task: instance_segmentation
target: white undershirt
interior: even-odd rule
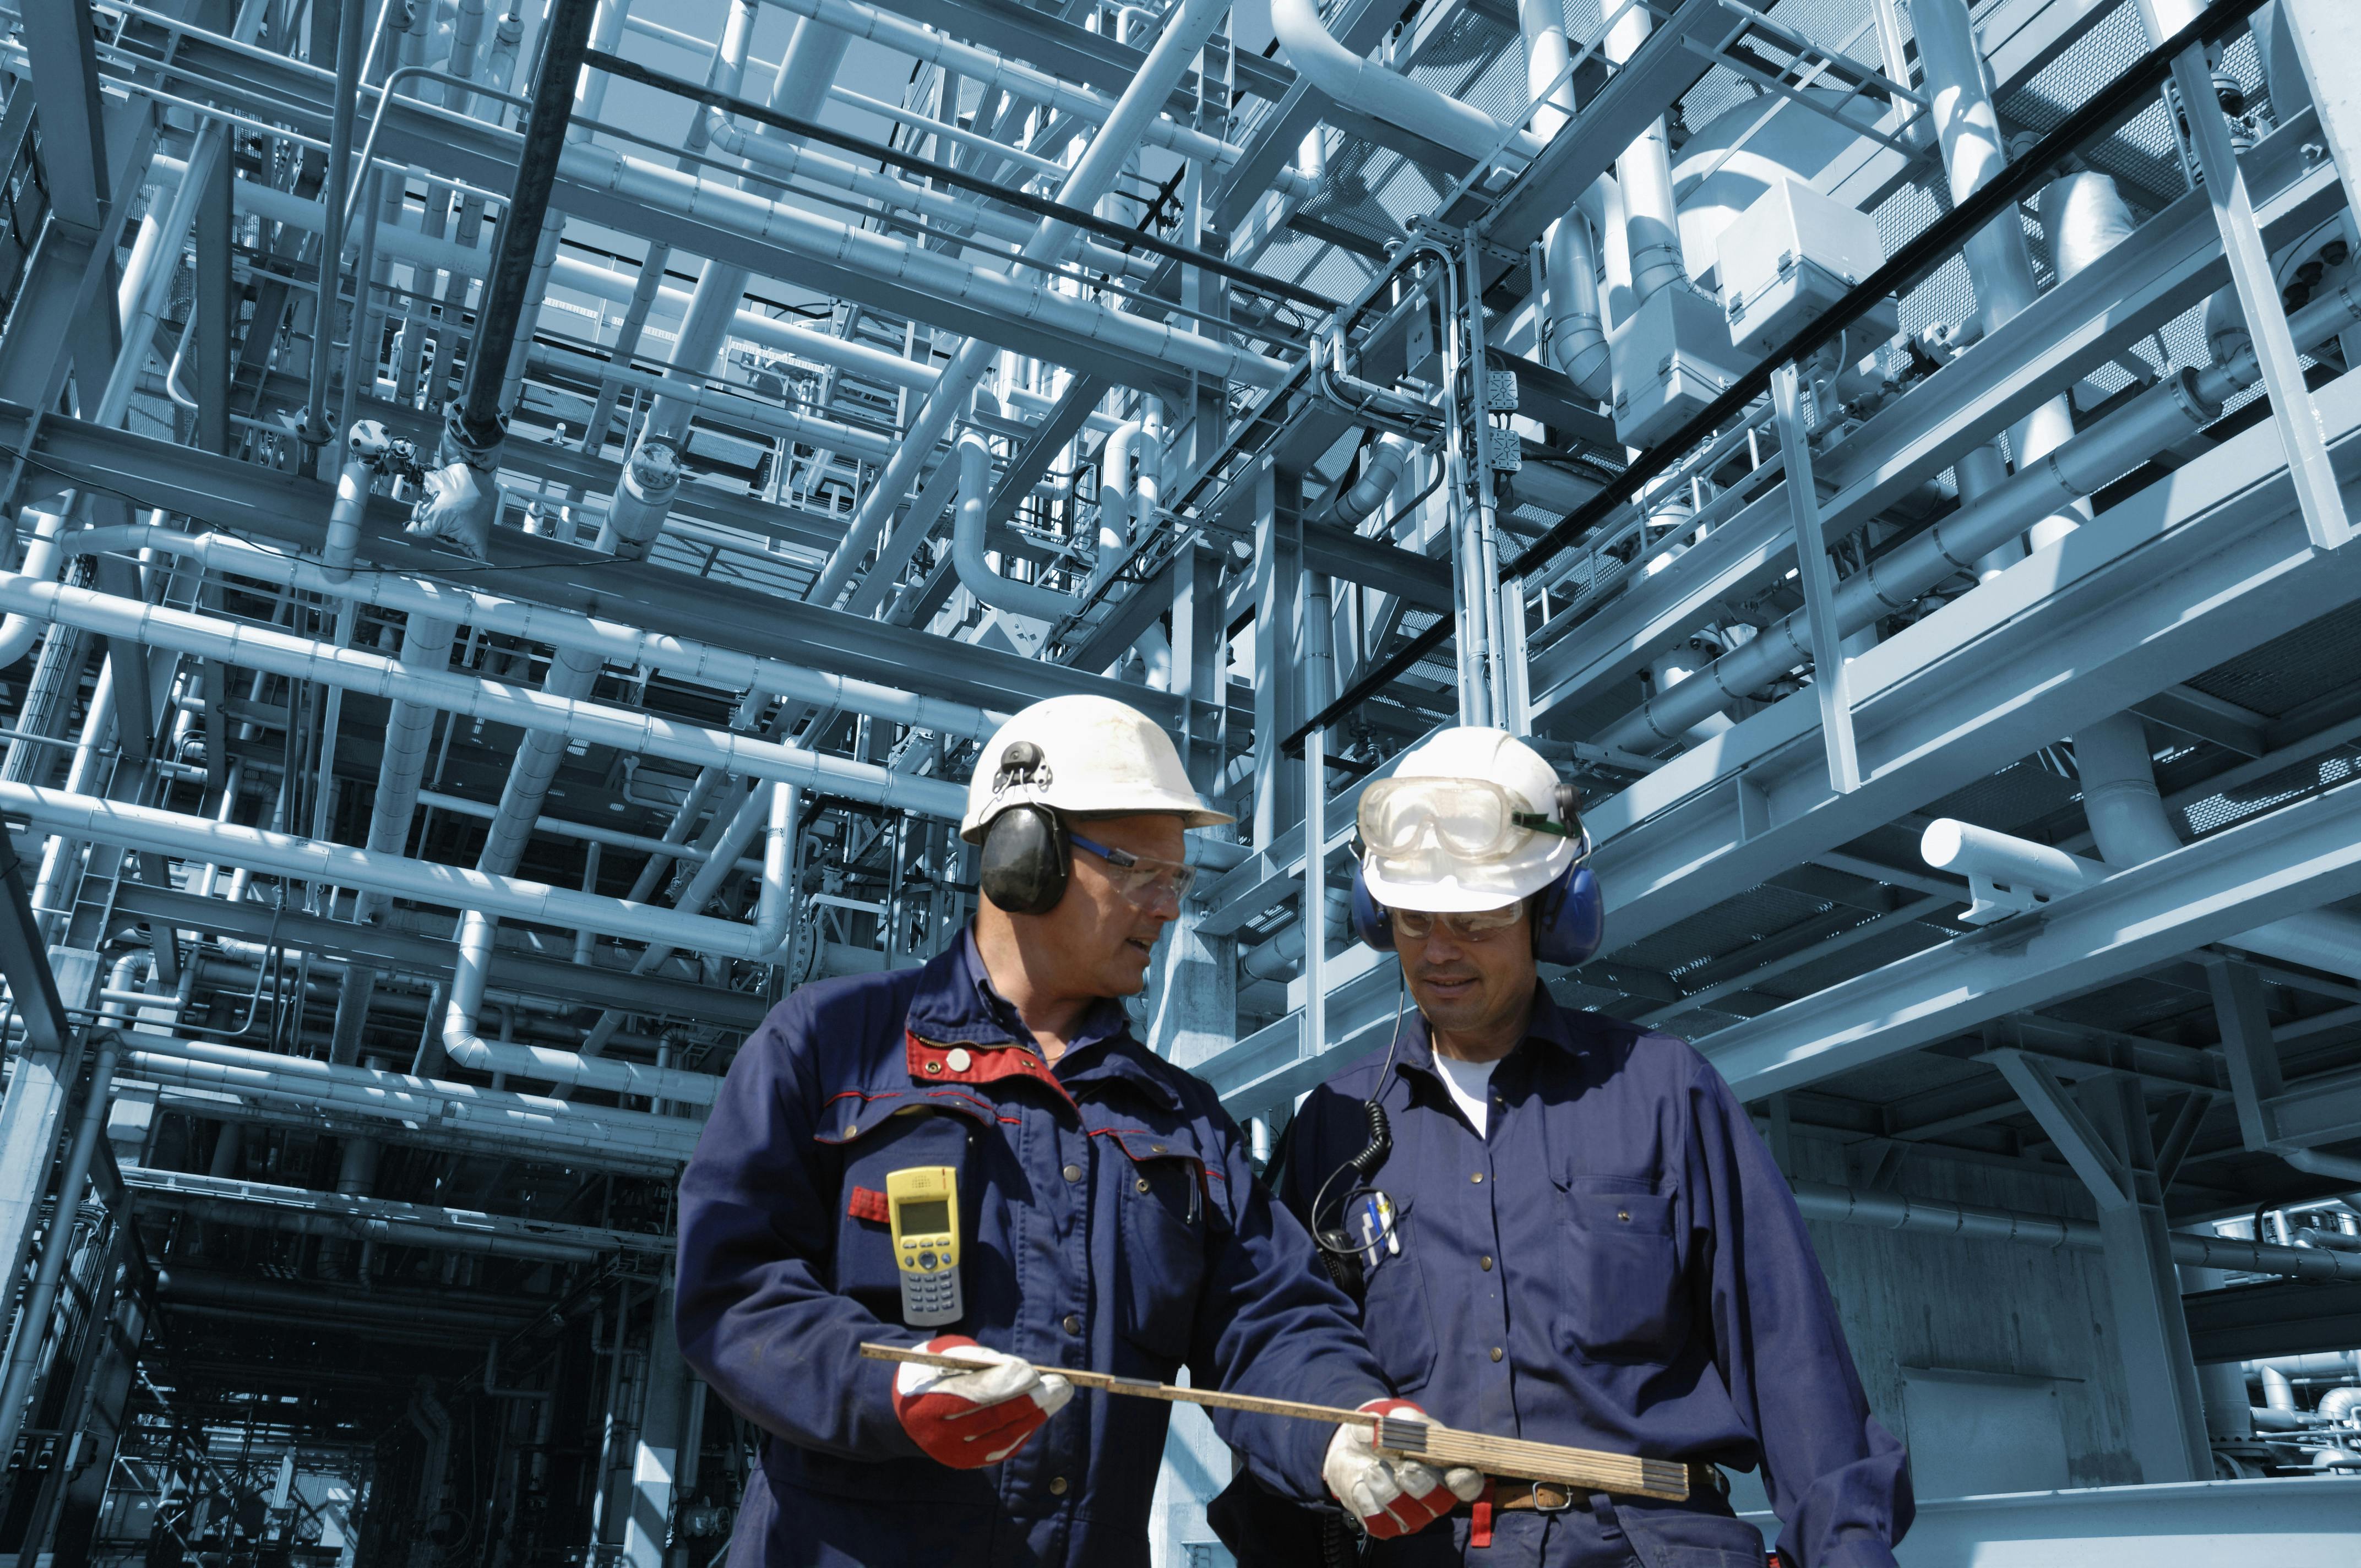
[[[1471,1061],[1450,1058],[1437,1053],[1433,1058],[1444,1078],[1444,1084],[1453,1100],[1466,1116],[1480,1135],[1487,1131],[1488,1110],[1488,1082],[1498,1064],[1497,1060]]]

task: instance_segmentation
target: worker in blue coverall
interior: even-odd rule
[[[1142,991],[1153,947],[1190,887],[1183,829],[1231,820],[1202,806],[1169,738],[1135,709],[1104,698],[1068,696],[1011,718],[979,757],[962,832],[980,846],[982,904],[971,930],[925,968],[806,985],[774,1011],[737,1056],[681,1185],[676,1328],[685,1359],[767,1437],[735,1525],[730,1567],[1023,1565],[1126,1568],[1148,1563],[1148,1520],[1170,1407],[1086,1391],[1028,1363],[1168,1381],[1185,1365],[1197,1385],[1353,1409],[1415,1409],[1389,1396],[1342,1292],[1315,1272],[1310,1240],[1257,1181],[1238,1132],[1206,1085],[1150,1054],[1132,1035],[1118,998]],[[1345,1498],[1371,1537],[1391,1538],[1431,1524],[1482,1485],[1479,1476],[1376,1454],[1368,1426],[1215,1414],[1217,1427],[1285,1497]],[[925,1349],[974,1363],[963,1371],[862,1358],[863,1341]]]
[[[1604,915],[1573,792],[1531,747],[1499,729],[1445,729],[1363,793],[1354,923],[1366,941],[1397,954],[1412,1012],[1399,1020],[1392,1047],[1343,1070],[1308,1096],[1290,1127],[1279,1192],[1362,1295],[1366,1329],[1391,1385],[1455,1428],[1692,1464],[1686,1503],[1582,1492],[1499,1475],[1444,1530],[1372,1546],[1363,1561],[1390,1568],[1448,1563],[1581,1568],[1762,1568],[1764,1546],[1755,1527],[1733,1517],[1716,1469],[1760,1470],[1783,1527],[1777,1553],[1792,1568],[1887,1568],[1914,1508],[1904,1450],[1870,1412],[1802,1218],[1780,1173],[1728,1083],[1686,1043],[1610,1017],[1561,1007],[1538,981],[1536,960],[1578,964],[1598,948]],[[1215,1513],[1264,1519],[1236,1544],[1246,1563],[1306,1562],[1311,1546],[1283,1547],[1287,1529],[1243,1482]],[[1371,1102],[1383,1108],[1392,1145],[1380,1162],[1368,1157]]]

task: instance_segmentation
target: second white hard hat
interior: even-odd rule
[[[1526,742],[1498,729],[1456,726],[1406,753],[1393,773],[1365,790],[1362,803],[1363,872],[1371,896],[1387,907],[1438,913],[1492,910],[1543,890],[1585,852],[1585,841],[1559,831],[1515,825],[1514,814],[1559,824],[1558,777],[1548,762]]]
[[[991,819],[1010,807],[1031,803],[1068,815],[1170,814],[1191,828],[1227,824],[1235,818],[1207,807],[1191,785],[1172,739],[1144,714],[1125,703],[1096,696],[1072,695],[1037,702],[1011,717],[983,747],[972,774],[961,835],[969,842],[981,843]],[[1038,755],[1029,767],[1007,767],[1010,748],[1029,744]]]

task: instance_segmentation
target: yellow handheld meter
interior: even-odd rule
[[[927,1328],[953,1321],[964,1313],[959,1274],[958,1198],[953,1167],[908,1168],[888,1173],[886,1184],[891,1232],[895,1255],[906,1325]]]

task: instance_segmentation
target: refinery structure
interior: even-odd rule
[[[957,831],[980,741],[1038,698],[1115,696],[1176,736],[1197,790],[1237,823],[1191,839],[1200,875],[1132,1010],[1138,1038],[1206,1080],[1266,1155],[1306,1090],[1389,1040],[1397,981],[1348,922],[1356,801],[1424,735],[1463,722],[1524,734],[1580,792],[1609,935],[1554,995],[1690,1038],[1746,1102],[1804,1209],[1877,1417],[1909,1444],[1922,1514],[1904,1563],[2354,1562],[2361,1496],[2361,5],[2314,0],[16,0],[0,30],[0,802],[6,1073],[0,1146],[0,1563],[705,1568],[722,1560],[760,1434],[685,1367],[672,1334],[675,1183],[738,1047],[800,985],[918,964],[958,937],[977,901],[976,854]],[[1227,1564],[1204,1516],[1230,1459],[1195,1414],[1177,1420],[1152,1517],[1159,1565]]]

